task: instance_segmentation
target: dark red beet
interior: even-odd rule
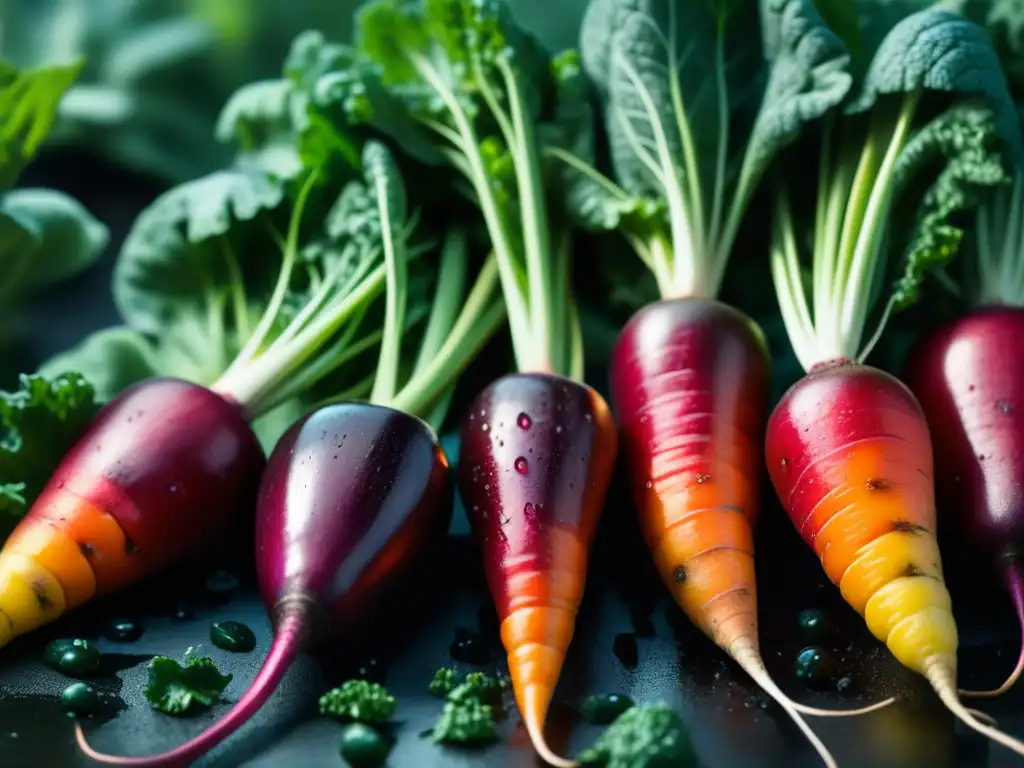
[[[997,563],[1011,596],[1019,621],[1024,629],[1024,583],[1019,562],[1024,555],[1024,374],[1019,365],[1024,356],[1024,309],[1009,307],[979,309],[934,331],[919,342],[908,359],[905,378],[924,410],[933,438],[940,523]],[[991,694],[1004,691],[1024,672],[1024,647],[1016,668],[1005,684]]]
[[[574,628],[575,614],[583,592],[589,550],[616,459],[617,437],[607,404],[591,387],[553,374],[511,374],[496,381],[477,397],[462,422],[458,476],[460,492],[481,550],[488,584],[497,609],[517,704],[538,753],[554,765],[568,764],[545,746],[543,725]]]
[[[274,624],[275,638],[269,655],[252,686],[220,721],[190,742],[162,755],[139,758],[120,758],[94,753],[78,730],[79,745],[92,757],[110,764],[140,766],[187,766],[243,725],[268,699],[299,652],[348,629],[375,604],[386,603],[385,596],[448,529],[453,493],[448,464],[432,430],[421,420],[390,408],[362,403],[346,403],[323,408],[294,425],[280,440],[270,457],[260,490],[256,529],[257,564],[260,588]]]

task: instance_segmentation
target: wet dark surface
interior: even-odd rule
[[[122,754],[142,755],[173,747],[198,732],[229,707],[227,702],[193,718],[172,718],[153,711],[142,697],[148,657],[158,653],[180,657],[190,645],[215,659],[222,670],[236,676],[224,693],[228,702],[237,700],[269,646],[269,622],[255,592],[251,570],[243,549],[239,554],[219,553],[108,604],[93,607],[6,649],[0,659],[0,753],[3,766],[82,768],[91,764],[76,753],[70,720],[61,712],[60,694],[71,681],[43,664],[42,651],[47,640],[71,634],[88,636],[104,653],[102,668],[86,678],[100,694],[101,712],[85,724],[93,746]],[[577,713],[588,694],[615,692],[639,702],[667,701],[682,713],[705,766],[819,766],[790,721],[673,608],[648,566],[619,488],[615,490],[600,532],[578,628],[551,717],[550,732],[555,748],[575,754],[601,731]],[[256,719],[197,765],[210,768],[299,764],[313,768],[339,766],[342,725],[317,713],[316,700],[325,690],[353,676],[384,680],[399,702],[395,744],[387,765],[403,767],[488,766],[516,768],[536,765],[515,712],[499,725],[504,740],[478,752],[442,749],[421,736],[440,715],[441,703],[426,691],[435,668],[452,663],[452,642],[469,634],[490,649],[491,665],[458,664],[459,670],[494,669],[501,656],[476,551],[458,509],[451,534],[428,568],[400,601],[384,607],[382,617],[314,656],[303,656]],[[857,706],[894,693],[904,699],[889,710],[846,721],[812,722],[843,766],[1012,766],[1021,761],[956,726],[920,679],[899,667],[825,581],[819,567],[774,508],[766,510],[760,541],[762,644],[769,669],[786,691],[805,703],[830,707]],[[962,683],[989,687],[1013,666],[1017,631],[996,587],[976,578],[973,592],[953,576],[962,635]],[[832,640],[820,644],[838,660],[840,676],[850,678],[848,692],[810,690],[794,674],[794,660],[808,639],[799,614],[806,608],[820,609],[836,627]],[[250,654],[224,652],[208,642],[211,622],[242,621],[255,631],[258,648]],[[1024,736],[1024,686],[999,700],[980,703],[1009,732]],[[110,619],[133,615],[145,626],[141,638],[130,644],[110,642],[102,634]],[[226,564],[241,578],[231,598],[209,594],[204,585],[209,572]],[[637,648],[635,669],[618,658],[624,644]],[[195,607],[190,620],[175,617],[182,599]]]
[[[85,768],[91,764],[77,754],[70,720],[62,712],[60,694],[73,680],[43,664],[44,644],[58,637],[87,636],[104,654],[99,669],[86,679],[99,693],[100,711],[85,726],[95,747],[121,754],[145,755],[179,745],[221,715],[254,677],[271,640],[269,622],[256,593],[251,559],[251,523],[242,522],[233,553],[223,549],[104,605],[94,605],[0,651],[0,765],[4,768]],[[537,766],[515,712],[500,724],[502,741],[483,751],[442,750],[421,736],[438,718],[443,704],[426,691],[434,669],[468,653],[461,629],[472,637],[471,660],[490,659],[483,668],[460,662],[459,670],[492,669],[501,657],[495,615],[486,592],[479,558],[459,509],[449,537],[400,602],[385,605],[379,619],[351,629],[347,640],[301,658],[254,720],[199,764],[201,768],[270,767],[334,768],[343,764],[339,754],[343,725],[317,714],[317,698],[328,688],[354,676],[385,682],[400,703],[389,765],[401,768],[531,768]],[[702,764],[708,768],[759,766],[789,768],[821,765],[788,719],[704,637],[694,630],[667,598],[637,537],[627,496],[615,486],[606,506],[576,633],[549,723],[554,748],[576,754],[601,731],[578,716],[577,709],[590,694],[622,693],[639,703],[664,701],[676,707],[691,730]],[[818,563],[774,504],[764,508],[757,541],[762,647],[768,667],[784,690],[807,704],[837,708],[863,705],[888,695],[900,695],[900,704],[860,719],[811,721],[844,768],[995,767],[1021,765],[1024,761],[958,727],[918,676],[900,668],[825,579]],[[1016,660],[1018,636],[1008,604],[986,566],[955,561],[957,541],[943,541],[944,560],[961,632],[961,683],[969,687],[990,687],[1000,682]],[[236,677],[224,692],[227,701],[198,716],[175,719],[152,710],[142,697],[148,658],[157,653],[180,658],[191,645]],[[107,292],[110,261],[32,308],[34,332],[26,358],[38,359],[113,321]],[[74,182],[56,185],[88,197],[96,213],[119,231],[156,191],[131,186],[131,194],[87,188],[108,171],[77,163]],[[829,691],[810,691],[794,674],[798,652],[813,642],[837,657],[840,678]],[[240,621],[253,629],[258,643],[253,653],[230,653],[211,646],[208,630],[214,621]],[[974,703],[1015,736],[1024,737],[1024,683],[1001,699]],[[112,621],[138,621],[143,633],[134,643],[114,642],[103,636]],[[813,639],[800,624],[804,609],[820,610],[835,630]],[[471,398],[482,379],[470,377],[463,387]],[[121,180],[108,181],[103,189],[114,190]]]

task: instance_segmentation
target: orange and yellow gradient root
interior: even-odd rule
[[[41,499],[15,529],[0,552],[0,647],[14,639],[57,619],[65,612],[86,602],[97,595],[118,589],[138,577],[138,564],[130,543],[114,517],[70,492],[58,491]]]

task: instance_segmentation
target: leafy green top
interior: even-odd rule
[[[77,374],[69,373],[49,379],[39,375],[20,377],[20,388],[15,392],[0,392],[0,533],[6,536],[8,525],[25,514],[45,485],[60,459],[78,438],[96,412],[92,386]]]
[[[877,49],[856,92],[840,114],[829,114],[822,122],[818,187],[811,196],[782,182],[776,201],[772,270],[787,331],[801,365],[807,370],[819,363],[838,358],[864,360],[873,348],[891,312],[916,302],[924,275],[948,262],[957,252],[963,235],[952,214],[973,209],[992,189],[1008,183],[1004,160],[1021,156],[1022,145],[1005,79],[983,29],[956,14],[930,9],[910,15],[892,27]],[[800,260],[803,226],[811,231],[812,255],[809,281]],[[862,340],[866,322],[873,309],[880,315],[878,329],[866,343]],[[881,307],[876,306],[886,281],[894,285]],[[885,250],[902,254],[886,267]]]
[[[697,760],[691,740],[677,713],[666,705],[659,704],[644,706],[632,707],[619,716],[602,734],[594,745],[579,756],[580,762],[585,765],[597,765],[609,768],[678,768],[698,765]]]
[[[78,369],[95,381],[104,400],[132,382],[150,375],[171,375],[207,385],[245,406],[267,448],[306,408],[341,399],[363,398],[405,409],[439,426],[455,379],[503,321],[496,265],[489,261],[474,275],[468,237],[460,227],[448,227],[439,248],[419,219],[423,203],[410,201],[398,162],[381,142],[355,136],[346,118],[320,90],[327,71],[338,77],[356,65],[344,47],[327,43],[320,35],[302,34],[295,42],[282,79],[243,90],[224,108],[222,129],[236,136],[243,147],[233,166],[179,186],[161,196],[139,216],[125,242],[115,269],[114,296],[126,327],[100,331],[74,350],[47,363],[43,371]]]
[[[220,697],[223,691],[233,678],[230,674],[221,674],[211,658],[195,656],[193,649],[189,648],[185,653],[183,665],[168,657],[158,656],[150,660],[148,681],[144,691],[145,697],[155,709],[170,715],[182,715],[212,706]]]
[[[344,719],[367,723],[378,723],[387,722],[394,714],[397,704],[395,699],[382,685],[364,680],[349,680],[339,687],[327,692],[319,700],[319,707],[322,714]]]
[[[751,31],[756,28],[735,2],[673,2],[669,0],[591,0],[582,26],[581,49],[584,66],[601,96],[615,182],[593,168],[592,146],[577,136],[571,145],[553,148],[552,154],[566,165],[565,178],[573,211],[584,227],[620,230],[654,275],[662,296],[716,296],[741,222],[761,179],[778,152],[798,137],[804,125],[840,102],[850,86],[846,52],[838,38],[823,24],[812,0],[772,0],[762,3],[763,54]]]
[[[518,368],[582,375],[582,350],[576,310],[568,288],[568,222],[560,219],[545,195],[546,170],[542,148],[549,117],[544,108],[553,84],[553,63],[535,40],[516,26],[504,0],[371,0],[358,11],[354,64],[323,74],[316,89],[356,122],[369,124],[392,137],[410,156],[431,164],[446,166],[459,176],[459,187],[479,207],[496,261]]]
[[[50,64],[30,70],[20,70],[0,60],[0,218],[0,307],[6,316],[0,328],[0,334],[8,333],[13,309],[21,305],[26,292],[80,273],[98,259],[108,242],[108,230],[78,202],[64,193],[48,189],[13,189],[25,167],[31,162],[53,127],[63,97],[78,75],[82,63]]]

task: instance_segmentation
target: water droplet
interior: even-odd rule
[[[564,428],[560,425],[556,425],[555,430],[556,434],[561,434]]]
[[[569,484],[569,489],[571,490],[575,488],[575,483],[574,481],[570,481]]]
[[[711,474],[697,474],[696,481],[699,485],[709,481],[711,478]]]
[[[483,423],[481,427],[481,429],[484,433],[488,432],[490,428],[488,424],[487,423]]]
[[[517,472],[524,475],[527,473],[528,467],[527,458],[520,456],[515,459],[514,465]]]
[[[173,494],[178,492],[180,489],[178,485],[176,484],[172,484],[172,485],[168,487],[168,492]]]
[[[591,414],[587,413],[586,415],[585,413],[585,418],[586,422],[590,423],[593,421],[593,417]]]
[[[524,412],[521,412],[517,418],[517,423],[520,428],[526,430],[530,428],[532,424],[532,420],[530,416]]]
[[[489,491],[491,486],[490,485],[489,483],[484,485],[484,489],[485,491]]]
[[[533,515],[534,511],[534,506],[531,502],[527,502],[524,506],[524,514],[528,516]]]
[[[1000,400],[996,402],[996,407],[1004,414],[1008,415],[1012,413],[1014,408],[1013,403],[1004,400]]]

